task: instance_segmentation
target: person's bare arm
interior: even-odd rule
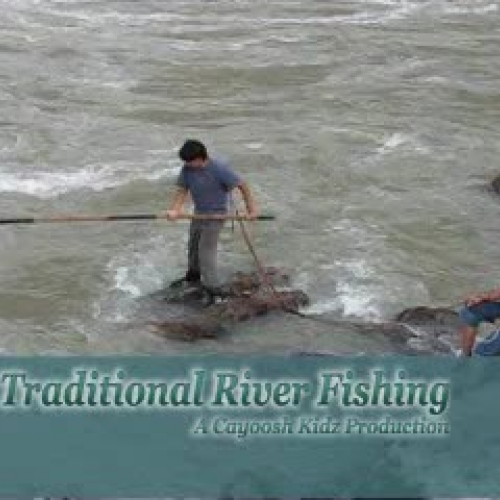
[[[247,183],[243,182],[236,187],[240,190],[246,209],[247,213],[247,217],[251,220],[255,219],[258,215],[257,207],[252,193]]]
[[[177,190],[170,208],[166,212],[167,217],[169,220],[173,220],[177,219],[179,215],[182,211],[187,199],[189,192],[188,190],[180,186]]]
[[[495,302],[496,301],[500,301],[500,288],[488,292],[471,297],[466,300],[466,304],[469,306],[473,306],[482,302],[491,301]]]

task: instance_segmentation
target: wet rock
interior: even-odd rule
[[[457,312],[450,308],[418,306],[406,309],[396,316],[395,321],[402,323],[412,330],[415,336],[410,345],[413,343],[413,347],[418,348],[424,347],[430,349],[434,352],[449,353],[454,349],[458,347],[458,329],[460,325],[459,317]]]
[[[259,274],[255,272],[251,273],[237,272],[233,277],[229,284],[229,288],[231,293],[236,296],[259,291],[263,288],[262,280]],[[266,281],[272,283],[273,286],[279,288],[290,287],[290,276],[282,269],[274,267],[268,267],[264,269]]]
[[[440,337],[444,335],[449,336],[455,334],[460,325],[458,314],[454,310],[446,308],[436,308],[421,306],[407,309],[396,316],[395,320],[408,326],[413,327],[419,332],[435,338]]]
[[[225,321],[237,322],[246,321],[254,317],[261,316],[273,311],[297,312],[301,306],[305,306],[309,304],[309,298],[305,293],[299,290],[293,290],[291,291],[283,291],[272,294],[264,295],[264,294],[245,297],[237,297],[231,298],[220,304],[215,304],[207,309],[207,315],[215,320],[218,319]]]
[[[443,325],[455,327],[458,326],[458,315],[456,311],[446,308],[436,308],[421,306],[406,309],[397,315],[395,319],[396,321],[415,325]]]
[[[247,321],[274,311],[297,311],[299,307],[308,304],[308,297],[301,291],[278,292],[275,296],[270,297],[260,296],[239,297],[231,298],[222,303],[215,304],[205,308],[203,313],[192,319],[178,320],[168,320],[160,322],[151,322],[150,325],[156,333],[171,339],[190,341],[194,341],[198,339],[213,339],[218,338],[227,332],[227,327],[231,324]]]
[[[178,340],[193,341],[198,339],[217,338],[227,332],[227,327],[233,324],[250,320],[274,311],[298,312],[299,308],[309,304],[309,297],[302,290],[281,290],[282,287],[290,285],[290,278],[284,270],[277,268],[265,268],[266,284],[263,284],[259,274],[238,272],[222,287],[227,295],[225,301],[215,303],[207,306],[204,302],[206,295],[202,288],[192,285],[159,291],[149,296],[149,299],[160,303],[167,318],[147,323],[155,333],[165,337]],[[175,313],[177,307],[182,307],[182,317]],[[275,291],[267,289],[269,282],[275,287]]]
[[[492,182],[492,187],[495,192],[495,193],[500,194],[500,175],[499,175],[495,177]]]
[[[174,340],[178,340],[182,341],[191,342],[201,339],[216,339],[227,333],[227,331],[222,325],[214,323],[214,324],[207,323],[203,324],[195,322],[171,321],[167,321],[163,322],[150,322],[148,325],[153,332],[157,335]]]

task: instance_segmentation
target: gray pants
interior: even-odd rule
[[[199,273],[201,274],[202,281],[205,286],[212,289],[217,288],[219,284],[217,270],[217,249],[219,236],[225,221],[208,221],[192,220],[190,227],[188,251],[188,268],[190,272]]]

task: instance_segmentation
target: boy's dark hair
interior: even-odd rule
[[[207,150],[204,144],[197,140],[186,140],[179,152],[179,157],[185,162],[190,162],[199,158],[205,160],[208,156]]]

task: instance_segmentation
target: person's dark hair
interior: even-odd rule
[[[185,162],[190,162],[199,158],[203,160],[207,159],[208,155],[207,150],[205,146],[202,142],[195,140],[186,140],[179,152],[179,157]]]

